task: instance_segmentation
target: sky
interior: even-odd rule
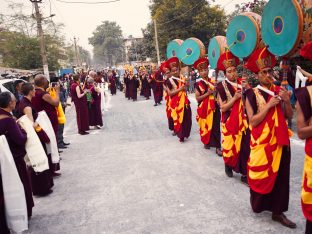
[[[125,37],[131,35],[135,37],[142,37],[142,33],[141,29],[146,27],[147,23],[151,20],[149,8],[150,0],[123,0],[106,4],[73,4],[63,3],[57,0],[43,0],[39,7],[41,7],[45,16],[50,15],[50,9],[52,14],[55,14],[52,21],[65,23],[64,33],[68,42],[70,42],[74,37],[78,38],[78,45],[80,45],[91,52],[92,52],[92,47],[88,42],[88,38],[92,36],[92,33],[101,22],[107,20],[112,21],[116,21],[121,28]],[[32,3],[28,0],[0,0],[0,13],[9,14],[9,12],[6,6],[11,2],[20,3],[24,3],[25,7],[25,13],[31,14],[32,8]],[[214,3],[210,1],[212,5],[217,4],[224,8],[227,13],[233,12],[236,3],[237,4],[248,1],[246,0],[215,0]],[[76,1],[95,2],[108,0],[64,0],[70,2]]]

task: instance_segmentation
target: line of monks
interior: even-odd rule
[[[289,196],[290,162],[291,158],[290,141],[291,133],[286,120],[292,118],[293,110],[290,101],[291,92],[282,86],[273,85],[273,68],[276,63],[276,58],[265,48],[256,50],[245,64],[245,68],[253,72],[260,84],[253,88],[249,85],[247,79],[238,77],[237,68],[240,60],[229,51],[221,55],[218,61],[217,69],[224,72],[226,79],[218,83],[208,77],[209,63],[208,58],[200,58],[192,66],[199,71],[200,78],[195,85],[195,96],[198,103],[196,119],[199,126],[200,138],[206,149],[215,148],[217,154],[223,156],[225,168],[225,174],[229,177],[233,177],[233,171],[241,174],[241,181],[250,187],[250,201],[252,209],[256,214],[266,210],[272,212],[272,220],[276,221],[289,228],[296,228],[296,224],[287,218],[284,213],[288,210]],[[182,142],[189,137],[192,123],[190,103],[186,91],[188,80],[183,65],[177,57],[172,57],[161,64],[160,69],[163,75],[164,81],[163,85],[164,89],[169,130]],[[312,85],[296,90],[298,119],[298,136],[302,139],[307,139],[305,148],[306,154],[302,192],[302,204],[303,212],[307,220],[306,233],[312,233]],[[304,72],[308,75],[312,78],[312,74]]]
[[[155,103],[154,106],[160,105],[163,98],[163,76],[156,66],[152,66],[151,74],[149,74],[145,67],[140,67],[138,75],[134,74],[134,69],[131,65],[130,67],[126,67],[124,76],[125,90],[125,96],[128,100],[132,99],[133,101],[137,101],[137,91],[140,87],[140,96],[146,97],[146,100],[150,99],[151,95],[151,88],[152,90]]]

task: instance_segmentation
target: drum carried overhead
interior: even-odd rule
[[[261,34],[260,30],[261,16],[255,13],[251,12],[247,12],[239,15],[233,18],[229,24],[227,30],[226,36],[228,45],[231,52],[236,56],[241,59],[249,57],[255,49],[260,48]]]
[[[270,0],[265,7],[262,15],[261,32],[264,43],[268,46],[269,51],[273,54],[277,56],[290,56],[298,51],[298,47],[302,38],[303,32],[303,25],[304,21],[303,16],[303,12],[300,5],[297,0]]]
[[[225,36],[214,36],[210,41],[208,48],[208,57],[210,66],[212,69],[216,69],[218,60],[221,54],[222,54],[225,52],[227,45],[227,40]]]
[[[183,42],[184,41],[180,39],[177,39],[170,41],[167,46],[166,53],[167,59],[174,57],[179,57],[177,58],[181,59],[180,54],[180,48]]]
[[[180,60],[186,65],[193,65],[197,59],[198,60],[200,58],[205,56],[205,47],[204,45],[199,39],[195,38],[189,38],[183,42],[181,48],[180,47],[181,56]]]

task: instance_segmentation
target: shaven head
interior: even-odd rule
[[[46,75],[40,74],[39,74],[35,76],[34,82],[35,86],[43,88],[47,88],[48,84],[48,81],[46,77],[44,76]]]
[[[98,74],[94,71],[90,71],[89,74],[89,76],[93,78],[93,80],[96,76]]]

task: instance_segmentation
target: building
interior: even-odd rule
[[[124,62],[129,63],[130,63],[130,59],[129,61],[130,56],[129,52],[131,47],[134,43],[143,41],[143,38],[141,37],[133,37],[130,35],[129,37],[124,39],[123,41],[124,43],[125,53],[125,57]]]

